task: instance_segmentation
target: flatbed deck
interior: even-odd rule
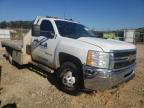
[[[6,46],[12,48],[16,50],[21,51],[23,47],[22,41],[20,40],[6,40],[1,42],[2,46]]]

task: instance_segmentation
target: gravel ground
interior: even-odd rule
[[[39,70],[32,67],[21,68],[21,69],[9,64],[9,62],[5,60],[6,59],[2,56],[4,51],[0,50],[0,64],[2,67],[2,75],[1,80],[0,93],[1,107],[10,104],[14,106],[17,106],[17,108],[70,108],[144,108],[144,55],[144,45],[137,45],[138,52],[137,57],[137,62],[136,75],[133,79],[126,83],[121,85],[116,88],[108,90],[90,93],[85,93],[84,91],[81,95],[77,96],[73,96],[65,93],[59,90],[56,85],[55,78],[53,75],[49,74],[47,75],[40,72],[43,72]]]

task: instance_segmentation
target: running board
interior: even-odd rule
[[[48,72],[53,73],[54,73],[54,70],[49,68],[49,67],[43,65],[39,63],[33,61],[30,63]]]

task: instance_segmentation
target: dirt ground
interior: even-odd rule
[[[137,61],[136,74],[134,78],[128,82],[119,86],[119,87],[112,89],[99,92],[94,92],[89,94],[84,92],[81,95],[77,96],[72,96],[61,91],[57,88],[54,75],[48,74],[48,75],[41,73],[41,71],[40,70],[32,68],[26,68],[18,69],[17,67],[10,65],[8,61],[7,62],[3,56],[2,56],[4,51],[0,50],[0,64],[2,67],[2,72],[1,80],[0,93],[1,107],[10,104],[14,106],[17,106],[17,108],[144,108],[144,44],[142,45],[137,45]]]

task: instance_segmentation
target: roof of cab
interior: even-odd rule
[[[75,21],[72,19],[66,19],[57,17],[47,16],[37,16],[36,19],[44,18],[48,19],[57,20],[66,21],[76,23],[80,23],[76,21]]]

